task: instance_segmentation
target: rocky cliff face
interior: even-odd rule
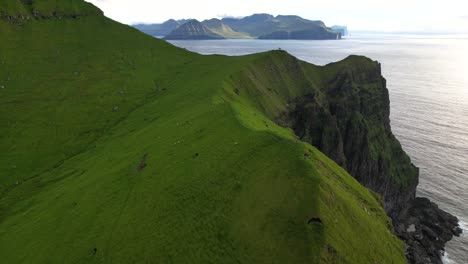
[[[407,256],[410,263],[440,263],[441,252],[445,244],[454,235],[460,235],[457,218],[441,210],[437,206],[426,199],[416,198],[416,188],[418,184],[419,172],[392,133],[390,123],[390,104],[386,81],[382,76],[380,64],[362,57],[352,56],[341,62],[327,65],[324,69],[306,68],[303,63],[290,59],[285,59],[280,67],[276,61],[267,62],[267,70],[275,72],[278,79],[266,81],[258,80],[262,73],[255,73],[247,78],[256,85],[249,85],[248,81],[242,80],[239,87],[267,86],[267,92],[255,93],[250,91],[253,100],[257,101],[260,108],[265,108],[259,96],[272,97],[286,105],[273,110],[267,109],[263,110],[279,124],[285,127],[290,127],[301,140],[311,143],[344,168],[362,184],[382,196],[386,212],[392,219],[397,235],[405,241],[407,246]],[[286,70],[297,79],[293,84],[281,77]],[[291,85],[301,87],[299,93],[283,88]],[[309,76],[322,76],[321,82],[310,82]]]
[[[335,64],[338,73],[335,77],[326,81],[326,86],[320,99],[318,93],[311,93],[294,99],[289,102],[290,109],[277,118],[281,124],[292,128],[301,139],[314,145],[344,168],[364,185],[382,195],[387,213],[392,219],[396,219],[406,204],[414,198],[418,179],[418,170],[412,163],[391,131],[389,115],[390,111],[389,97],[385,79],[381,76],[379,64],[362,63],[360,67],[352,68]]]
[[[283,125],[291,127],[300,138],[314,145],[353,175],[362,184],[383,196],[386,213],[392,218],[396,232],[407,244],[407,256],[410,263],[441,263],[441,254],[447,241],[461,233],[457,218],[440,209],[427,199],[415,197],[419,173],[392,133],[390,123],[390,102],[385,80],[382,76],[380,64],[374,63],[353,68],[338,66],[338,76],[328,80],[325,91],[326,99],[319,99],[317,94],[312,93],[296,98],[290,102],[291,109],[278,118]]]
[[[295,31],[277,31],[270,34],[260,36],[259,39],[286,39],[307,40],[326,40],[341,39],[341,33],[332,32],[324,28],[319,27],[314,29]]]
[[[391,131],[390,122],[390,102],[385,80],[381,74],[380,65],[376,63],[371,67],[339,67],[337,77],[329,80],[326,91],[326,101],[319,99],[314,93],[296,98],[290,102],[292,108],[278,119],[286,126],[291,127],[301,139],[314,145],[353,175],[361,184],[382,195],[386,212],[392,218],[397,235],[405,241],[407,246],[407,255],[409,263],[434,263],[441,264],[441,253],[444,249],[445,243],[461,233],[457,218],[442,210],[425,198],[416,198],[416,190],[419,174],[418,169],[412,163]]]

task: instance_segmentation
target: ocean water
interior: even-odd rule
[[[449,242],[446,248],[445,263],[468,264],[468,199],[468,36],[422,36],[400,35],[362,35],[349,37],[339,41],[245,40],[176,41],[170,43],[203,54],[241,55],[281,48],[302,60],[321,65],[340,60],[352,54],[367,56],[382,63],[382,70],[390,92],[391,106],[391,122],[393,131],[414,163],[420,168],[420,183],[417,195],[430,198],[442,208],[458,217],[465,231],[464,235]]]

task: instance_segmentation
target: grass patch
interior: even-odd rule
[[[268,116],[279,109],[263,100],[263,108],[253,107],[250,97],[240,97],[230,86],[235,73],[246,70],[255,75],[257,67],[271,67],[258,61],[263,58],[274,60],[276,65],[271,74],[282,71],[293,58],[286,54],[268,53],[242,57],[204,56],[190,53],[98,15],[91,15],[74,19],[33,19],[21,26],[0,21],[0,69],[1,101],[0,170],[0,254],[4,263],[307,263],[323,263],[332,260],[338,263],[405,263],[403,245],[392,234],[383,210],[371,194],[343,170],[311,146],[296,139],[291,131],[277,126]],[[304,87],[296,76],[283,73],[288,93],[299,94]],[[311,218],[321,218],[322,223],[308,223]],[[52,7],[55,1],[44,2],[44,8]]]

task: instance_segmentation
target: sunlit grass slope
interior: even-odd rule
[[[206,20],[202,22],[202,24],[209,28],[214,33],[229,39],[231,38],[234,39],[241,39],[254,38],[246,33],[244,33],[235,31],[229,26],[223,23],[221,20],[217,19],[209,19],[211,20]]]
[[[403,245],[391,232],[389,220],[373,194],[361,186],[343,170],[313,147],[296,139],[292,132],[276,125],[246,96],[236,94],[231,84],[233,76],[263,61],[266,68],[270,59],[290,58],[283,52],[272,52],[242,57],[202,56],[177,48],[99,15],[94,15],[36,18],[0,21],[0,150],[0,254],[2,263],[405,263]],[[32,10],[18,1],[6,0],[0,5],[3,11],[14,7]],[[74,4],[72,13],[90,7],[79,1],[69,1]],[[43,1],[43,6],[61,6],[62,1]]]

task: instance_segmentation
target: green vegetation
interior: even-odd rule
[[[229,26],[222,22],[221,20],[217,19],[209,19],[211,20],[206,20],[201,23],[208,28],[213,32],[218,35],[222,36],[227,39],[239,39],[254,38],[248,34],[240,32],[235,31]]]
[[[164,39],[171,40],[196,40],[219,39],[223,39],[224,37],[214,32],[197,20],[190,20],[190,21],[178,27],[170,33],[164,37]]]
[[[15,0],[17,1],[2,1],[0,4],[0,16],[15,15],[13,16],[20,15],[25,15],[29,14],[27,7],[26,7],[22,4],[20,0]]]
[[[284,52],[276,51],[276,56],[265,56],[231,78],[230,85],[253,106],[262,110],[268,118],[285,127],[292,128],[300,139],[312,144],[344,168],[361,183],[383,196],[386,212],[395,219],[406,204],[413,198],[418,180],[418,170],[411,162],[398,141],[393,135],[390,128],[388,91],[381,75],[379,64],[364,57],[351,56],[340,62],[330,64],[325,67],[319,67],[300,61]]]
[[[89,5],[78,1],[68,1],[73,4],[72,12],[63,14],[67,19],[54,18],[0,20],[0,123],[2,127],[0,143],[0,255],[4,263],[405,263],[403,244],[392,233],[389,219],[371,192],[363,187],[339,166],[310,145],[297,139],[292,131],[278,126],[268,117],[278,110],[277,100],[266,95],[269,87],[259,86],[247,92],[234,84],[242,73],[263,84],[279,73],[285,93],[301,95],[312,83],[320,83],[322,73],[333,75],[334,68],[310,66],[308,83],[298,78],[290,69],[296,60],[284,52],[271,52],[241,57],[203,56],[180,49],[101,16],[98,10],[89,13]],[[17,12],[12,7],[30,10],[17,1],[6,0],[0,6],[9,15]],[[55,6],[60,1],[42,0],[41,6]],[[257,71],[271,68],[271,60],[279,72]],[[77,10],[86,10],[86,16],[73,17]]]
[[[0,3],[0,14],[7,16],[14,16],[23,15],[28,19],[34,17],[38,18],[51,17],[72,16],[97,15],[102,14],[102,12],[91,4],[85,3],[81,0],[63,0],[59,1],[43,0],[5,0]]]

